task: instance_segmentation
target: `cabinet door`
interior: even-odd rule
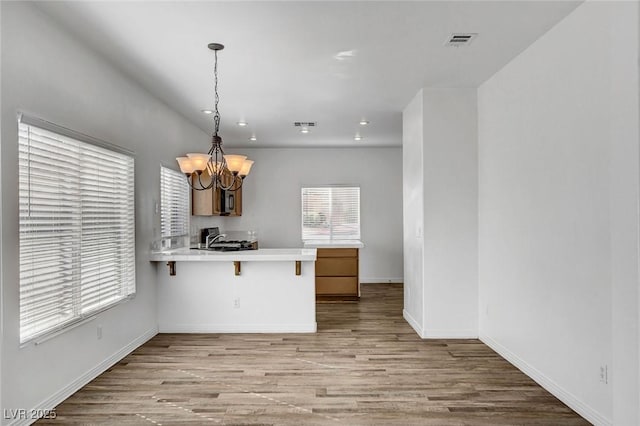
[[[209,216],[241,216],[242,212],[242,188],[232,192],[233,196],[233,209],[222,209],[222,202],[223,190],[211,188],[207,190],[192,190],[192,215]],[[195,187],[200,186],[200,181],[204,187],[211,183],[211,177],[206,169],[200,177],[192,176],[192,181]],[[226,175],[223,179],[223,183],[227,185],[231,183],[231,177]]]
[[[334,298],[349,300],[357,299],[359,295],[359,268],[358,264],[359,258],[357,248],[319,248],[317,251],[316,268],[316,295],[321,297]]]
[[[192,215],[210,216],[215,214],[214,205],[215,207],[215,194],[213,189],[203,190],[194,190],[192,192]],[[200,183],[204,186],[210,185],[211,177],[206,169],[199,178],[193,174],[192,179],[192,185],[199,188]]]
[[[358,262],[357,258],[316,258],[316,277],[341,276],[358,276]]]
[[[358,281],[356,277],[316,277],[316,295],[358,295]]]

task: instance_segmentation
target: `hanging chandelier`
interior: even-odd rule
[[[217,52],[225,48],[221,43],[209,43],[208,48],[214,51],[215,58],[214,73],[215,83],[214,87],[215,99],[215,109],[213,114],[214,124],[214,132],[212,136],[211,147],[207,154],[199,153],[189,153],[184,157],[177,157],[176,159],[182,172],[186,175],[190,186],[196,190],[221,189],[225,191],[235,191],[242,187],[244,179],[249,173],[254,161],[248,160],[246,156],[225,154],[222,148],[222,138],[218,135],[220,122],[218,86]]]

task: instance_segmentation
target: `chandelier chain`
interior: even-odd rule
[[[222,145],[222,139],[219,135],[221,117],[219,110],[218,75],[218,51],[224,49],[224,45],[217,43],[209,43],[208,48],[214,51],[215,58],[214,67],[214,92],[215,96],[214,103],[214,133],[211,139],[211,145],[207,155],[194,153],[177,159],[181,169],[186,175],[191,188],[199,191],[212,189],[226,191],[236,191],[240,189],[254,161],[246,160],[246,156],[237,155],[229,156],[234,158],[234,168],[230,171]],[[209,178],[204,181],[203,174]],[[202,165],[205,161],[206,165]]]
[[[218,67],[217,50],[214,50],[215,59],[214,66],[214,79],[215,107],[214,121],[215,127],[215,136],[218,136],[220,121],[220,115],[218,107],[219,102],[218,85]]]

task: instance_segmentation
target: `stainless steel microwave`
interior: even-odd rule
[[[234,211],[235,207],[235,191],[229,191],[221,190],[221,212],[226,213],[230,213]]]

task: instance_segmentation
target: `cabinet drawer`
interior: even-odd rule
[[[336,257],[358,257],[358,248],[318,248],[317,251],[317,257],[321,258]]]
[[[317,258],[316,263],[316,277],[329,276],[352,276],[357,277],[358,273],[358,258]]]
[[[358,281],[356,277],[316,277],[316,295],[349,295],[358,296]]]

